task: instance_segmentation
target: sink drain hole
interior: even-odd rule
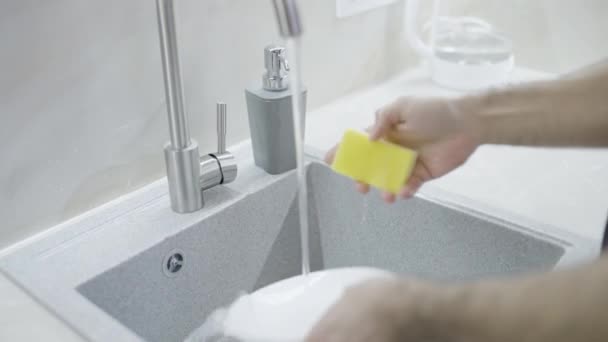
[[[184,264],[184,259],[182,251],[175,250],[171,252],[164,258],[162,266],[163,271],[166,276],[171,277],[175,277],[179,271],[183,268]]]

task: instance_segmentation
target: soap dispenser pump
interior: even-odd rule
[[[270,45],[264,48],[264,57],[265,71],[262,77],[262,86],[258,84],[245,90],[253,152],[255,164],[270,174],[279,174],[296,168],[296,161],[292,104],[292,92],[289,86],[289,66],[286,56],[285,48],[277,45]],[[302,86],[301,103],[301,128],[305,127],[306,89]]]
[[[286,58],[285,48],[280,46],[271,45],[264,48],[264,58],[265,72],[262,77],[262,82],[264,90],[278,92],[287,90],[289,86],[288,73],[290,71],[289,64]]]

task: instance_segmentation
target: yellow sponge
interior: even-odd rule
[[[370,141],[367,135],[353,130],[347,130],[344,135],[335,155],[332,168],[336,172],[386,191],[397,194],[410,176],[418,154],[414,151],[386,141]]]

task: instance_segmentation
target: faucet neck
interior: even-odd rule
[[[171,146],[175,149],[184,149],[191,145],[187,116],[185,112],[184,100],[179,56],[178,51],[178,44],[175,20],[175,11],[174,0],[156,0],[161,54],[163,70],[165,93]]]
[[[302,33],[302,28],[299,11],[296,0],[273,0],[273,4],[281,36],[286,37],[299,37]]]

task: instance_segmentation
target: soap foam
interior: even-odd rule
[[[219,309],[209,316],[203,325],[194,331],[185,341],[192,342],[215,341],[221,337],[231,337],[242,341],[255,342],[271,342],[302,341],[330,306],[338,300],[345,288],[369,279],[374,278],[391,276],[390,272],[369,268],[344,268],[311,273],[307,276],[296,276],[270,285],[251,294],[241,296],[228,308]]]

